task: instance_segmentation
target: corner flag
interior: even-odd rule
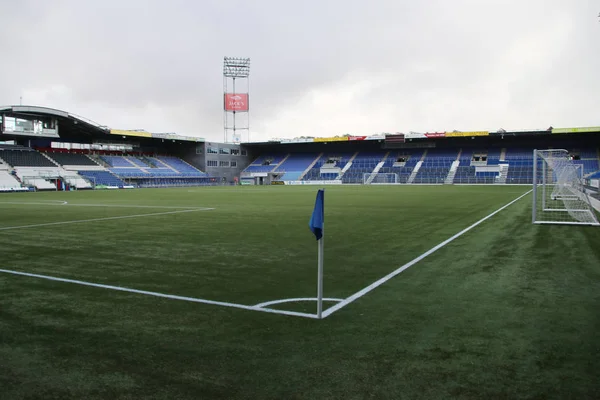
[[[320,189],[317,194],[314,209],[309,223],[309,227],[315,236],[318,241],[323,237],[324,211],[324,190]]]
[[[317,296],[317,318],[322,319],[323,297],[323,264],[324,242],[324,189],[320,189],[317,193],[314,209],[309,224],[309,228],[316,237],[318,244],[318,265]]]

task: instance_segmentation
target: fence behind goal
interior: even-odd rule
[[[591,204],[589,196],[583,184],[581,165],[574,164],[567,150],[534,150],[533,165],[533,198],[532,223],[556,224],[599,225],[596,213]]]

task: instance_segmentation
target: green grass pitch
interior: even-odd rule
[[[322,320],[169,299],[0,272],[0,399],[466,399],[600,399],[600,229],[593,227],[531,225],[531,195],[526,196],[377,288]],[[249,306],[268,301],[316,296],[317,245],[308,227],[317,187],[271,186],[2,194],[0,198],[0,269],[30,273]],[[345,299],[530,190],[521,186],[327,186],[326,195],[324,296]],[[272,305],[273,309],[313,314],[317,310],[314,301]]]

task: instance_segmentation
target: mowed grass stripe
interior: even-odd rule
[[[0,278],[0,387],[5,398],[111,399],[116,398],[182,399],[313,398],[405,398],[416,399],[449,398],[465,399],[482,398],[598,398],[600,393],[599,343],[597,333],[600,326],[597,310],[600,303],[599,248],[600,230],[594,228],[535,226],[530,223],[531,206],[525,198],[425,260],[332,317],[319,321],[292,318],[158,299],[150,301],[126,294],[113,296],[76,285],[63,285],[32,279]],[[303,237],[310,236],[307,246],[312,277],[316,263],[316,246],[306,225],[314,197],[312,188],[305,193],[295,190],[298,200],[286,195],[266,201],[276,203],[287,201],[290,214],[298,213]],[[439,202],[448,201],[453,214],[460,195],[447,188],[411,188],[404,197],[435,196]],[[495,188],[466,189],[464,204],[476,204],[474,197],[491,204],[503,195]],[[130,245],[132,254],[135,244],[149,251],[140,236],[150,230],[149,238],[156,239],[153,228],[131,227],[138,237],[122,245],[122,232],[112,244],[120,255],[127,254],[119,248]],[[402,191],[376,189],[364,202],[396,204]],[[224,219],[197,213],[190,229],[196,235]],[[221,216],[232,216],[230,224],[240,226],[244,212],[242,205],[235,213],[218,210]],[[256,230],[269,227],[258,210],[250,220]],[[253,283],[249,278],[230,287],[230,292],[244,290]],[[172,272],[164,258],[163,276],[157,272],[155,279],[167,280]],[[224,234],[212,228],[213,237],[225,242],[233,227]],[[191,233],[187,229],[173,240],[165,239],[171,246]],[[223,259],[236,251],[211,249]],[[165,223],[164,236],[177,233],[174,227]],[[362,226],[374,234],[380,227],[380,218],[375,226]],[[90,240],[108,235],[109,231],[97,231]],[[356,247],[355,254],[371,251],[370,247]],[[101,275],[102,269],[88,269],[82,264],[81,269]],[[252,203],[244,209],[260,210],[261,205]],[[164,255],[160,248],[145,259]],[[223,202],[232,207],[236,202],[227,197]],[[62,260],[58,258],[51,263],[58,269]],[[387,266],[397,265],[390,254]],[[500,206],[516,197],[512,192]],[[140,271],[134,268],[129,271],[134,278]],[[467,211],[463,219],[476,217]],[[85,230],[75,232],[85,238]],[[411,241],[427,241],[422,236]],[[110,248],[107,241],[98,244]]]
[[[52,227],[29,232],[12,231],[7,240],[6,261],[12,268],[24,271],[207,299],[248,304],[293,297],[313,297],[315,290],[316,245],[306,225],[314,200],[314,188],[266,188],[260,198],[232,197],[225,191],[216,192],[209,189],[201,194],[206,203],[218,204],[217,209],[208,213],[192,213]],[[428,186],[424,187],[379,187],[375,188],[351,187],[326,189],[326,242],[325,295],[344,298],[390,272],[514,198],[513,189],[506,193],[493,187],[456,188]],[[110,193],[121,202],[128,200],[163,201],[170,198],[176,205],[189,203],[199,195],[180,190],[129,191]],[[52,217],[80,218],[91,213],[124,213],[118,209],[82,208],[59,209]],[[86,197],[78,193],[78,201],[93,201],[97,192],[86,192]]]

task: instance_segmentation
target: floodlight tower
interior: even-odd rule
[[[232,131],[232,136],[233,142],[241,142],[241,135],[236,134],[237,130],[247,131],[247,140],[250,141],[249,128],[249,84],[250,58],[228,57],[224,57],[223,72],[224,102],[224,139],[225,143],[229,143],[229,132]],[[239,87],[236,90],[236,79]],[[236,114],[242,114],[236,119]],[[231,91],[228,89],[231,85]]]

